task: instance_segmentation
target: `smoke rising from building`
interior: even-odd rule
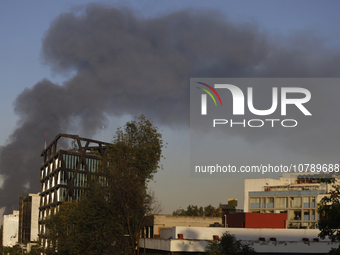
[[[288,38],[285,46],[278,46],[270,36],[255,24],[246,23],[238,24],[229,21],[222,15],[216,12],[199,10],[184,10],[153,18],[144,18],[127,8],[118,9],[99,5],[88,5],[81,14],[71,13],[63,13],[52,22],[43,39],[42,46],[43,61],[59,74],[75,74],[61,85],[44,79],[21,93],[15,101],[15,112],[20,118],[18,126],[11,135],[7,144],[1,148],[0,165],[0,173],[5,178],[0,197],[0,207],[16,205],[22,192],[36,192],[40,191],[39,178],[40,154],[43,148],[43,142],[45,132],[53,136],[59,133],[65,133],[76,125],[83,136],[91,136],[107,122],[107,116],[121,116],[125,114],[136,116],[143,114],[158,123],[166,125],[176,124],[185,126],[189,125],[189,77],[337,77],[340,70],[340,54],[324,48],[322,42],[310,36]]]

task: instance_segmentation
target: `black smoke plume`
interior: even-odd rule
[[[309,36],[288,38],[284,46],[279,46],[272,37],[255,24],[246,23],[238,24],[229,21],[222,15],[216,12],[201,10],[184,10],[153,18],[142,18],[130,9],[105,7],[100,5],[89,5],[80,13],[63,13],[52,22],[43,39],[42,46],[42,55],[45,63],[51,67],[57,74],[73,74],[72,78],[60,85],[44,79],[20,94],[15,101],[15,112],[20,118],[20,122],[1,151],[0,164],[0,174],[6,178],[1,191],[0,206],[17,207],[18,199],[23,192],[40,192],[39,169],[42,162],[40,157],[45,132],[53,136],[59,133],[65,133],[76,125],[80,134],[91,137],[107,120],[107,116],[120,116],[126,114],[136,116],[142,113],[158,123],[169,125],[173,124],[186,126],[189,122],[189,77],[338,77],[340,66],[340,53],[325,49],[321,41]]]

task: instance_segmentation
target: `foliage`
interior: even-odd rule
[[[32,255],[40,255],[42,252],[42,248],[38,245],[35,245],[31,246],[31,249],[29,253],[27,254]]]
[[[30,251],[29,253],[25,253],[25,249],[27,248],[22,249],[20,246],[21,245],[16,245],[12,247],[2,247],[1,245],[1,254],[18,255],[20,254],[39,255],[41,254],[41,250],[39,246],[37,245],[32,246]],[[55,254],[55,252],[54,252],[50,254]]]
[[[323,239],[328,236],[332,241],[340,241],[340,232],[339,228],[340,224],[340,218],[339,214],[340,208],[340,196],[339,198],[340,190],[340,186],[336,183],[335,179],[322,180],[327,183],[332,184],[332,192],[327,196],[323,197],[318,205],[318,211],[320,218],[318,225],[318,227],[320,230],[319,236]]]
[[[77,223],[77,210],[79,205],[76,203],[66,202],[59,207],[59,212],[53,215],[45,221],[46,228],[51,232],[49,234],[52,242],[55,246],[56,240],[60,244],[59,251],[62,254],[77,254],[73,252],[77,249],[72,247],[74,242],[75,237],[74,233],[75,233],[74,227]],[[68,251],[67,253],[64,253],[64,249]]]
[[[124,129],[118,128],[116,135],[114,138],[114,144],[108,151],[106,161],[110,163],[108,169],[112,170],[114,168],[120,167],[120,172],[124,171],[124,172],[128,171],[137,175],[142,182],[147,182],[152,179],[157,170],[162,167],[160,160],[162,156],[162,149],[163,145],[162,136],[154,125],[142,115],[143,116],[138,117],[138,121],[132,121],[127,123]]]
[[[222,213],[219,208],[216,208],[211,205],[207,205],[209,206],[204,207],[204,216],[215,217],[221,217],[222,215]]]
[[[219,255],[238,254],[256,254],[256,253],[253,248],[248,245],[249,244],[244,244],[239,240],[237,240],[235,236],[226,232],[225,232],[218,242],[217,240],[211,241],[209,242],[206,248],[206,254],[213,255]]]
[[[122,235],[126,237],[130,255],[135,251],[143,224],[145,215],[151,212],[151,205],[152,199],[147,193],[147,182],[152,179],[158,168],[163,168],[160,164],[161,155],[163,144],[162,137],[157,128],[148,120],[143,115],[136,121],[131,121],[126,124],[124,129],[118,129],[114,141],[114,145],[109,148],[105,154],[101,168],[101,172],[105,175],[107,181],[108,199],[109,207],[113,216],[120,219],[121,227],[123,231]]]
[[[4,251],[3,250],[3,225],[1,225],[0,230],[0,252]]]
[[[331,248],[331,249],[328,254],[333,255],[339,255],[340,253],[340,246],[337,248]]]
[[[64,202],[59,208],[59,212],[46,221],[46,226],[50,232],[50,237],[54,245],[53,249],[57,248],[59,254],[103,254],[113,249],[112,245],[116,240],[116,231],[118,231],[117,220],[113,218],[108,207],[105,194],[99,185],[95,183],[92,183],[80,202]],[[57,247],[54,246],[58,243]]]
[[[329,195],[322,198],[318,205],[318,212],[320,216],[320,221],[319,219],[318,227],[320,231],[319,236],[323,239],[328,236],[333,242],[340,241],[340,232],[339,228],[340,224],[340,218],[339,214],[340,206],[340,196],[339,198],[340,190],[340,186],[335,178],[320,179],[320,182],[323,182],[327,184],[331,184],[332,190]],[[332,248],[328,254],[334,254],[332,255],[340,254],[340,246],[337,248]]]
[[[86,192],[78,203],[66,202],[59,206],[59,212],[46,221],[46,226],[50,231],[50,238],[60,254],[131,254],[135,253],[145,215],[159,209],[159,205],[155,207],[155,195],[147,192],[147,183],[161,167],[160,162],[163,144],[162,137],[157,128],[142,115],[135,121],[128,122],[123,129],[118,129],[112,146],[105,148],[105,152],[102,156],[102,161],[98,173],[89,174]]]
[[[3,248],[3,252],[4,254],[13,255],[17,255],[22,254],[22,250],[20,246],[18,245],[16,245],[12,247],[5,247]]]
[[[221,217],[222,215],[222,214],[219,209],[220,208],[216,208],[211,205],[209,205],[203,208],[202,206],[200,207],[199,207],[196,205],[189,205],[187,208],[187,210],[182,209],[178,209],[172,213],[172,215],[177,216],[197,216],[216,217]]]

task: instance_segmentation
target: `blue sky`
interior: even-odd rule
[[[298,35],[313,34],[329,48],[339,48],[340,36],[340,18],[338,12],[340,5],[339,1],[317,1],[313,0],[297,1],[250,0],[246,1],[200,1],[196,0],[160,1],[54,1],[0,1],[0,72],[2,93],[0,95],[0,116],[1,120],[0,137],[0,145],[4,145],[16,126],[18,119],[14,112],[13,102],[20,93],[26,88],[30,88],[39,81],[46,78],[60,85],[72,76],[72,72],[67,75],[54,74],[50,67],[42,63],[41,56],[42,39],[52,21],[60,14],[66,12],[76,12],[84,5],[95,2],[115,6],[127,6],[138,11],[141,16],[148,18],[187,8],[194,9],[210,9],[220,12],[227,19],[237,23],[249,22],[258,24],[260,30],[268,33],[271,40],[278,44],[286,44],[286,38],[292,35]],[[215,207],[220,202],[226,202],[228,197],[236,197],[242,200],[243,195],[242,180],[238,180],[239,185],[238,189],[225,187],[222,180],[191,180],[187,171],[189,164],[189,130],[185,128],[162,126],[164,133],[164,138],[169,144],[164,154],[167,159],[164,163],[165,170],[156,175],[156,183],[151,184],[164,206],[164,213],[169,213],[180,207],[185,207],[190,204],[206,205],[212,203]],[[110,118],[110,125],[105,130],[105,140],[109,141],[118,125],[123,125],[131,116],[124,116],[116,119]],[[210,199],[216,192],[212,189],[208,191],[202,192],[202,185],[213,187],[220,191],[223,186],[223,193],[218,195],[215,199]],[[101,129],[95,138],[101,139]]]

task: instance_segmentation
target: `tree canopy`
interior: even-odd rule
[[[225,232],[222,237],[218,240],[214,240],[209,242],[206,248],[206,254],[211,255],[219,255],[240,254],[256,254],[256,253],[253,248],[248,245],[249,244],[244,244],[239,240],[236,239],[236,237],[228,232]]]
[[[321,239],[328,237],[334,242],[340,242],[340,213],[339,215],[340,207],[340,186],[336,178],[324,178],[319,181],[327,184],[331,184],[332,188],[331,193],[323,197],[320,201],[318,205],[318,211],[320,219],[317,225],[320,231],[319,235]],[[332,248],[328,254],[340,254],[340,246],[336,249]]]
[[[89,173],[86,191],[79,202],[66,202],[60,205],[59,212],[46,221],[46,225],[50,231],[51,240],[56,244],[59,254],[133,254],[136,250],[145,215],[155,210],[153,193],[147,193],[147,183],[153,179],[155,173],[162,167],[160,163],[162,156],[163,141],[162,136],[154,125],[142,115],[135,120],[129,122],[122,128],[118,128],[112,144],[104,150],[98,173]]]
[[[187,208],[187,210],[182,209],[178,209],[171,214],[174,216],[197,216],[216,217],[220,217],[222,216],[222,212],[220,212],[219,208],[215,208],[214,206],[210,205],[207,206],[203,208],[202,206],[200,207],[199,207],[196,205],[189,205]]]
[[[335,183],[335,179],[331,179],[327,181],[332,184],[333,189],[331,193],[320,200],[318,207],[318,211],[320,219],[318,225],[320,232],[319,236],[322,238],[329,237],[333,241],[340,241],[340,232],[339,228],[340,224],[340,217],[339,213],[340,209],[340,186]]]

